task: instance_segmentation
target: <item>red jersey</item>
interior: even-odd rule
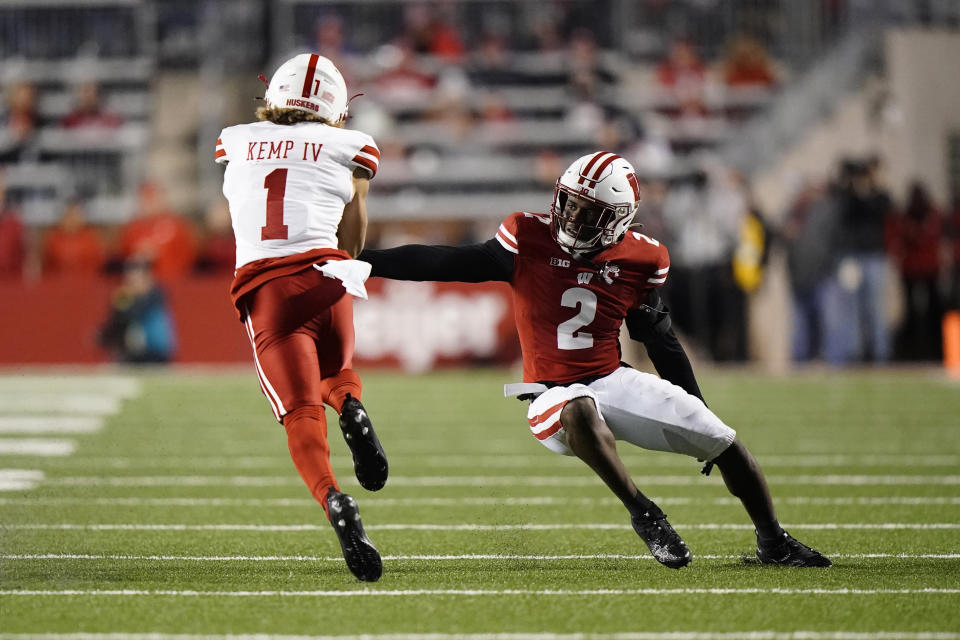
[[[590,256],[592,265],[575,260],[554,241],[549,227],[550,215],[516,212],[504,220],[495,236],[501,245],[516,256],[511,284],[514,295],[515,320],[523,352],[524,380],[528,382],[547,381],[566,384],[588,376],[609,374],[620,364],[619,334],[621,325],[628,311],[642,305],[650,290],[663,284],[669,269],[669,258],[665,245],[640,233],[628,231],[622,241]]]
[[[70,231],[55,226],[45,235],[43,243],[43,253],[44,273],[49,274],[81,274],[88,275],[98,273],[104,265],[106,257],[103,241],[95,229],[86,227]]]
[[[136,217],[125,224],[120,231],[120,253],[124,259],[147,257],[152,258],[154,274],[158,279],[169,280],[183,275],[190,271],[194,262],[196,247],[192,228],[188,221],[177,213],[171,211],[147,214],[141,217]]]

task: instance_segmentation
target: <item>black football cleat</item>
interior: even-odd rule
[[[691,563],[692,555],[684,542],[671,525],[666,521],[666,515],[655,504],[651,509],[639,516],[632,516],[631,521],[634,530],[643,540],[656,560],[668,568],[679,569]]]
[[[772,544],[757,545],[757,557],[762,564],[767,564],[796,567],[832,567],[832,562],[819,552],[801,543],[784,531],[781,538]]]
[[[360,401],[347,394],[340,413],[339,424],[353,457],[355,474],[361,486],[368,491],[377,491],[385,486],[388,474],[388,463],[385,453],[366,412]]]
[[[382,574],[382,562],[380,554],[366,535],[364,531],[355,499],[330,487],[326,501],[328,508],[330,522],[336,533],[348,568],[360,581],[371,582],[378,581]]]

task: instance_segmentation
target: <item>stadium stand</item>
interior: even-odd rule
[[[318,0],[11,0],[0,4],[0,81],[5,103],[0,120],[0,166],[9,220],[17,215],[26,227],[24,278],[36,277],[40,235],[59,221],[69,202],[82,201],[85,218],[101,232],[112,258],[105,263],[117,268],[116,231],[136,215],[138,190],[145,180],[162,184],[173,206],[200,229],[199,239],[219,235],[204,226],[204,214],[218,205],[220,169],[211,162],[213,141],[221,127],[250,119],[264,88],[256,78],[293,52],[312,49],[337,61],[352,93],[363,94],[350,103],[354,126],[374,135],[383,153],[382,169],[371,193],[371,242],[421,235],[430,221],[431,240],[457,242],[486,237],[507,210],[543,208],[558,171],[568,159],[603,146],[630,158],[647,184],[647,225],[675,241],[662,211],[684,210],[683,198],[704,186],[705,176],[727,174],[724,189],[763,212],[776,227],[790,203],[780,160],[801,146],[808,131],[862,87],[865,76],[883,73],[881,32],[890,27],[931,27],[949,32],[960,24],[960,7],[950,2],[903,3],[898,1],[801,3],[784,0],[696,1],[571,0],[544,7],[534,0],[429,2]],[[941,202],[960,184],[960,145],[953,143],[953,161],[944,160],[952,186],[934,182],[934,193]],[[829,153],[839,153],[846,137],[836,135]],[[821,157],[818,169],[834,165]]]
[[[124,220],[148,142],[147,122],[152,104],[149,82],[155,68],[154,39],[151,35],[150,11],[143,3],[118,0],[96,3],[74,2],[7,2],[0,5],[0,57],[0,83],[7,91],[21,83],[36,91],[35,130],[17,145],[14,165],[5,172],[8,195],[30,225],[46,225],[56,220],[66,199],[77,194],[90,200],[88,208],[92,220],[102,223]],[[78,87],[85,84],[98,88],[104,110],[117,116],[110,124],[89,120],[73,127],[63,121],[72,111]],[[9,119],[4,119],[4,132],[9,134]]]

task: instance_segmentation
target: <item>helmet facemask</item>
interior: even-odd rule
[[[599,250],[616,242],[619,238],[617,231],[624,225],[618,224],[628,215],[629,207],[625,205],[613,207],[580,193],[573,193],[563,185],[557,184],[552,211],[551,229],[554,239],[561,247],[570,252],[587,253]]]

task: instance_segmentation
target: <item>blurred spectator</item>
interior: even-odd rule
[[[668,179],[677,162],[668,138],[659,131],[662,127],[654,126],[639,133],[632,150],[633,164],[639,174],[659,181]]]
[[[355,87],[361,85],[356,77],[359,61],[356,50],[350,46],[345,31],[343,17],[333,12],[328,12],[319,17],[316,22],[314,34],[315,40],[311,50],[333,61],[343,76],[348,87]]]
[[[557,176],[561,175],[566,167],[564,163],[565,159],[561,157],[555,150],[549,149],[544,149],[539,152],[534,160],[534,172],[537,184],[544,188],[552,188],[556,185]]]
[[[635,223],[641,226],[642,233],[663,243],[669,248],[674,244],[664,218],[664,203],[669,192],[669,185],[664,179],[656,178],[645,178],[640,182],[641,188],[641,201],[635,219]]]
[[[568,84],[582,87],[587,91],[599,98],[604,98],[604,90],[618,78],[605,67],[601,60],[594,36],[591,32],[585,29],[576,29],[569,39],[569,49],[566,57],[568,77]]]
[[[905,317],[898,336],[898,355],[905,360],[938,360],[941,356],[941,324],[943,305],[939,289],[940,263],[940,248],[944,237],[942,214],[935,206],[925,185],[917,180],[911,186],[903,215],[891,217],[888,230],[890,239],[889,243],[892,256],[898,267],[903,286]]]
[[[510,109],[503,94],[495,91],[489,91],[484,94],[481,100],[479,117],[482,122],[488,124],[505,124],[515,122],[515,117],[513,113]]]
[[[617,78],[601,64],[593,34],[585,30],[577,28],[571,36],[567,64],[567,88],[570,99],[566,107],[565,126],[574,131],[593,136],[596,147],[622,151],[624,146],[633,140],[629,119],[609,106],[610,102],[610,88]]]
[[[402,39],[393,44],[385,45],[378,50],[376,57],[383,70],[371,80],[371,84],[379,98],[386,103],[396,100],[418,101],[424,99],[425,95],[433,89],[437,82],[436,76],[418,67],[416,56],[409,42]]]
[[[734,172],[735,182],[740,184],[746,200],[746,207],[739,234],[738,241],[732,260],[733,276],[736,284],[746,296],[753,294],[764,281],[772,234],[764,213],[748,188],[746,178],[738,172]],[[744,335],[742,346],[742,359],[746,359],[746,335]],[[746,314],[742,325],[746,327]]]
[[[840,192],[840,224],[837,237],[837,270],[829,285],[826,307],[824,349],[827,362],[840,366],[856,360],[885,362],[890,359],[891,349],[890,333],[886,317],[886,293],[889,262],[885,247],[885,227],[893,206],[883,181],[879,158],[871,158],[864,162],[848,162],[844,168]]]
[[[599,130],[605,122],[606,118],[605,111],[596,98],[591,84],[584,82],[585,78],[573,79],[568,87],[571,98],[565,108],[564,121],[564,127],[578,133],[585,134],[591,134]]]
[[[415,174],[409,158],[409,152],[402,139],[395,135],[388,134],[376,139],[381,151],[379,176],[383,179],[387,176],[389,182],[400,182],[411,179]]]
[[[746,198],[728,169],[716,161],[705,170],[696,174],[690,183],[671,190],[664,203],[664,219],[673,241],[671,248],[671,269],[666,294],[675,322],[717,361],[741,360],[745,351],[745,297],[733,278],[732,261],[739,239],[747,207]]]
[[[542,53],[551,53],[560,51],[565,48],[566,44],[565,40],[562,35],[560,25],[556,15],[552,12],[538,12],[532,27],[533,37],[536,43],[536,50]]]
[[[125,262],[135,259],[152,262],[154,275],[163,282],[188,273],[193,266],[196,252],[196,242],[192,227],[183,216],[169,207],[163,189],[158,183],[147,181],[140,185],[138,209],[131,220],[121,227],[119,241],[119,256]]]
[[[5,183],[2,173],[0,173],[0,279],[22,279],[26,254],[26,246],[25,227],[21,219],[19,211],[10,205],[7,199]]]
[[[951,309],[960,310],[960,190],[952,196],[949,230],[950,247],[949,252],[952,263],[949,298],[948,304]]]
[[[423,3],[416,3],[407,7],[405,13],[405,34],[411,43],[414,51],[418,54],[427,54],[446,59],[452,62],[457,61],[463,56],[465,49],[461,35],[441,7],[428,5]]]
[[[347,124],[348,128],[368,132],[378,140],[382,137],[392,134],[396,126],[396,119],[384,107],[380,101],[369,99],[363,94],[358,94],[355,99],[348,102],[349,107]]]
[[[765,48],[759,41],[745,36],[741,36],[734,39],[727,48],[726,56],[722,63],[722,79],[725,84],[732,87],[768,87],[778,83],[777,74]]]
[[[0,164],[18,162],[22,158],[34,136],[38,125],[37,98],[36,86],[28,82],[16,82],[9,88],[6,98],[6,108],[0,121]]]
[[[315,28],[315,44],[313,48],[315,52],[333,61],[339,69],[342,59],[347,51],[343,20],[338,14],[328,13],[318,18]]]
[[[236,245],[228,203],[222,199],[217,199],[206,211],[204,219],[204,226],[195,270],[202,273],[223,274],[233,274],[236,262]]]
[[[67,204],[58,223],[45,232],[42,242],[42,267],[44,275],[73,275],[92,276],[98,274],[105,266],[106,254],[103,240],[96,229],[88,225],[82,203],[78,200],[73,200]]]
[[[87,128],[111,128],[120,126],[123,122],[121,117],[105,110],[102,105],[99,87],[95,82],[84,82],[76,86],[74,104],[72,109],[61,121],[61,126],[68,129]]]
[[[479,85],[501,85],[522,84],[527,76],[514,70],[510,55],[504,38],[499,34],[488,34],[483,36],[479,44],[475,49],[467,68],[468,77],[473,82]]]
[[[781,233],[787,248],[788,275],[793,301],[792,359],[801,363],[821,356],[823,342],[825,305],[830,279],[836,268],[836,246],[839,221],[838,185],[827,185],[811,180],[804,184],[790,206]]]
[[[118,361],[128,363],[165,363],[172,359],[176,345],[176,338],[171,315],[168,309],[165,293],[152,277],[150,261],[135,259],[125,264],[123,282],[113,294],[107,318],[99,330],[98,344],[111,351]]]
[[[668,110],[670,114],[682,117],[703,116],[707,112],[704,97],[706,78],[706,70],[690,41],[679,39],[671,44],[667,58],[656,68],[656,76],[658,83],[677,103]]]
[[[461,97],[454,95],[441,95],[431,104],[430,109],[426,116],[430,123],[436,127],[436,131],[442,135],[443,140],[447,144],[467,145],[471,143],[471,138],[476,132],[475,126],[476,120],[473,112]]]

